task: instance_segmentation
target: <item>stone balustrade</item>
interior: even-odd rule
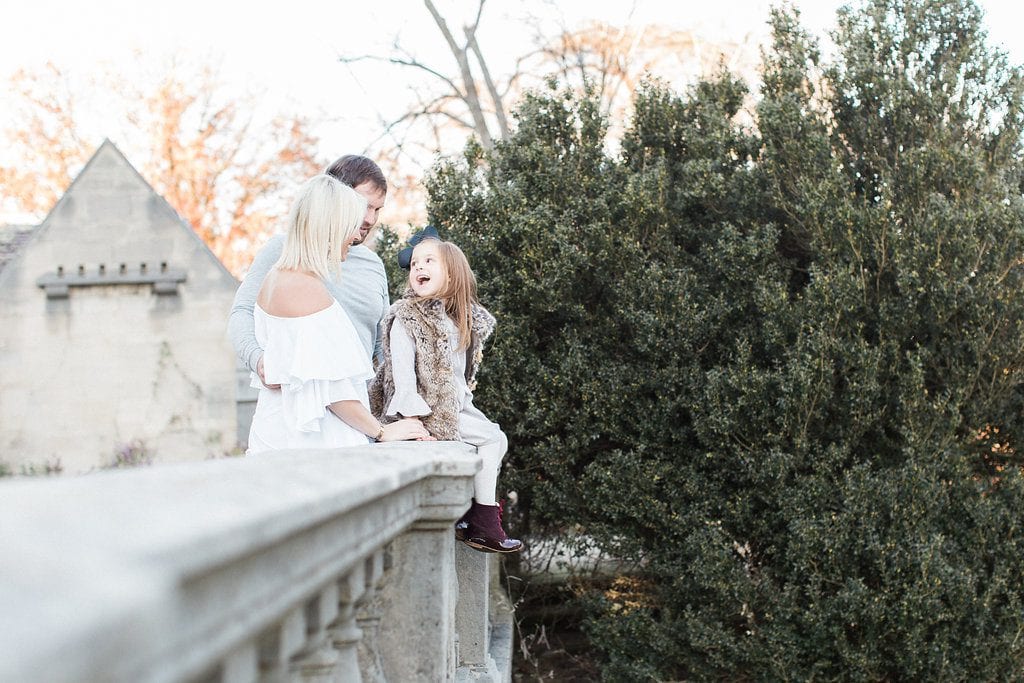
[[[0,480],[0,681],[52,683],[90,681],[233,683],[245,681],[429,681],[509,681],[512,614],[500,593],[492,593],[495,556],[478,553],[454,542],[452,525],[467,507],[480,461],[471,447],[451,442],[405,443],[325,451],[286,451],[260,456],[102,472],[77,477]]]

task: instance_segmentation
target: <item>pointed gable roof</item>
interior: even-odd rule
[[[164,256],[157,252],[168,240],[167,231],[179,231],[190,240],[194,249],[233,286],[237,281],[186,221],[182,219],[164,198],[155,191],[111,140],[105,139],[32,235],[30,243],[55,230],[61,232],[60,240],[74,246],[74,253],[79,259],[69,258],[66,263],[104,263],[132,261],[148,259],[152,263]],[[64,234],[70,227],[73,234]]]
[[[0,225],[0,272],[2,272],[5,264],[16,256],[22,246],[30,239],[33,232],[38,226],[36,225],[25,225],[10,224],[6,225]]]

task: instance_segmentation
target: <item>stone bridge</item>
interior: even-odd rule
[[[478,553],[454,542],[452,526],[470,501],[473,475],[481,464],[472,447],[452,442],[414,443],[404,442],[328,451],[286,451],[255,457],[231,458],[57,478],[0,480],[0,681],[34,683],[97,681],[229,683],[256,681],[391,681],[509,681],[512,640],[511,609],[497,582],[497,556]]]

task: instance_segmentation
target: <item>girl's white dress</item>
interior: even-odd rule
[[[415,342],[398,317],[393,322],[390,337],[390,346],[394,387],[394,395],[384,414],[390,417],[428,415],[433,411],[417,391],[415,360],[416,351]],[[466,353],[454,351],[458,347],[459,335],[455,322],[445,316],[444,321],[449,343],[449,348],[453,350],[451,360],[456,391],[461,399],[461,407],[458,417],[458,423],[461,440],[477,447],[497,443],[505,443],[506,439],[498,424],[488,419],[472,402],[473,396],[466,382]]]
[[[264,352],[264,373],[268,384],[281,384],[280,390],[267,390],[256,373],[251,373],[251,386],[260,390],[249,436],[248,454],[288,448],[329,448],[368,444],[369,438],[343,421],[328,409],[327,405],[340,400],[358,400],[369,409],[366,383],[373,374],[372,365],[349,318],[338,302],[334,301],[329,307],[306,316],[285,318],[270,315],[257,304],[254,309],[255,335]]]

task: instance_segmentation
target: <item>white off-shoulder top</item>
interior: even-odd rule
[[[342,307],[335,300],[330,306],[309,315],[289,318],[270,315],[257,304],[254,309],[255,335],[264,352],[264,374],[268,384],[281,384],[280,390],[266,389],[256,373],[251,373],[251,386],[260,390],[251,428],[247,454],[290,448],[330,448],[369,443],[368,437],[344,422],[327,408],[332,402],[343,400],[357,400],[369,407],[366,383],[373,374],[371,363],[353,325]]]

